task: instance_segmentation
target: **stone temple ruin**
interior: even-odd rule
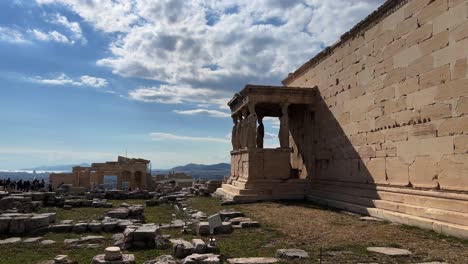
[[[74,187],[90,189],[104,184],[104,176],[116,176],[116,186],[118,190],[122,190],[123,186],[123,183],[126,183],[128,188],[144,190],[148,190],[152,185],[152,181],[150,169],[150,160],[129,158],[119,156],[116,162],[94,163],[89,167],[82,167],[78,166],[74,167],[71,173],[51,173],[49,176],[49,182],[54,189],[63,184],[68,184]]]
[[[233,150],[231,154],[232,167],[230,177],[216,193],[226,199],[241,202],[278,199],[305,199],[329,206],[352,211],[460,237],[468,237],[468,88],[467,67],[468,41],[466,1],[390,0],[344,35],[332,46],[321,52],[283,80],[284,87],[248,85],[229,102],[234,123],[232,140]],[[281,123],[279,131],[280,148],[268,149],[263,147],[263,128],[262,119],[266,116],[279,117]]]

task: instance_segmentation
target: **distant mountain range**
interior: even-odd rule
[[[213,165],[196,164],[191,163],[184,166],[178,166],[171,169],[173,171],[198,171],[202,170],[204,171],[215,170],[230,170],[231,165],[227,163],[211,164]]]
[[[230,174],[230,164],[226,163],[213,164],[209,165],[201,164],[195,164],[191,163],[183,166],[177,166],[173,168],[169,169],[153,169],[152,172],[154,174],[166,174],[170,172],[179,172],[188,174],[195,178],[214,179],[221,179]],[[73,166],[90,166],[90,164],[84,163],[80,164],[67,165],[45,166],[41,166],[32,168],[22,169],[20,171],[30,172],[34,171],[49,172],[71,172]]]
[[[56,171],[71,172],[73,167],[78,166],[86,167],[91,165],[87,163],[80,163],[82,164],[65,165],[47,166],[41,166],[33,168],[21,169],[23,171],[47,171],[51,172],[52,171]]]
[[[200,179],[222,179],[226,176],[230,175],[230,169],[231,165],[227,163],[211,164],[213,165],[195,164],[191,163],[183,166],[177,166],[171,169],[167,170],[160,170],[156,169],[152,171],[155,174],[165,174],[169,172],[179,172],[188,174],[195,178]]]

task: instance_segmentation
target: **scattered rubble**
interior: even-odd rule
[[[398,248],[384,247],[369,247],[368,246],[367,251],[372,252],[383,254],[390,256],[399,256],[410,255],[412,254],[411,251],[403,249]]]
[[[257,257],[253,257],[251,258],[235,258],[227,259],[227,263],[232,264],[270,264],[277,263],[280,261],[279,260],[275,258]]]
[[[305,251],[300,249],[278,249],[276,253],[276,257],[282,259],[305,259],[309,258],[309,254]]]
[[[54,223],[56,218],[56,213],[32,214],[10,213],[0,214],[0,234],[22,234],[38,232],[43,231],[47,229],[50,223]]]

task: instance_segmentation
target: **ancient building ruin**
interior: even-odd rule
[[[116,162],[94,163],[89,167],[83,167],[77,166],[73,168],[71,173],[51,173],[49,176],[49,182],[53,188],[56,188],[63,184],[69,184],[75,187],[90,189],[104,184],[104,176],[112,176],[116,177],[116,188],[122,191],[123,183],[126,183],[126,187],[135,190],[135,189],[146,190],[152,185],[151,181],[150,162],[149,160],[133,158],[128,158],[119,156]]]
[[[229,104],[234,122],[233,134],[232,171],[229,180],[216,193],[237,201],[250,201],[270,199],[306,199],[330,206],[370,215],[405,224],[417,226],[456,236],[468,237],[468,80],[467,76],[468,26],[467,0],[390,0],[340,38],[338,42],[317,55],[283,80],[284,87],[264,87],[247,85]],[[267,114],[281,118],[280,136],[281,149],[262,149],[262,117]]]

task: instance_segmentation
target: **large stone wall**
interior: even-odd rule
[[[468,88],[467,67],[468,45],[468,0],[411,0],[390,2],[402,2],[387,11],[368,26],[330,49],[330,55],[302,67],[283,81],[285,85],[296,87],[318,87],[323,102],[316,108],[315,119],[314,146],[309,146],[315,153],[316,174],[309,177],[318,180],[364,183],[425,188],[438,188],[442,190],[468,191]]]

